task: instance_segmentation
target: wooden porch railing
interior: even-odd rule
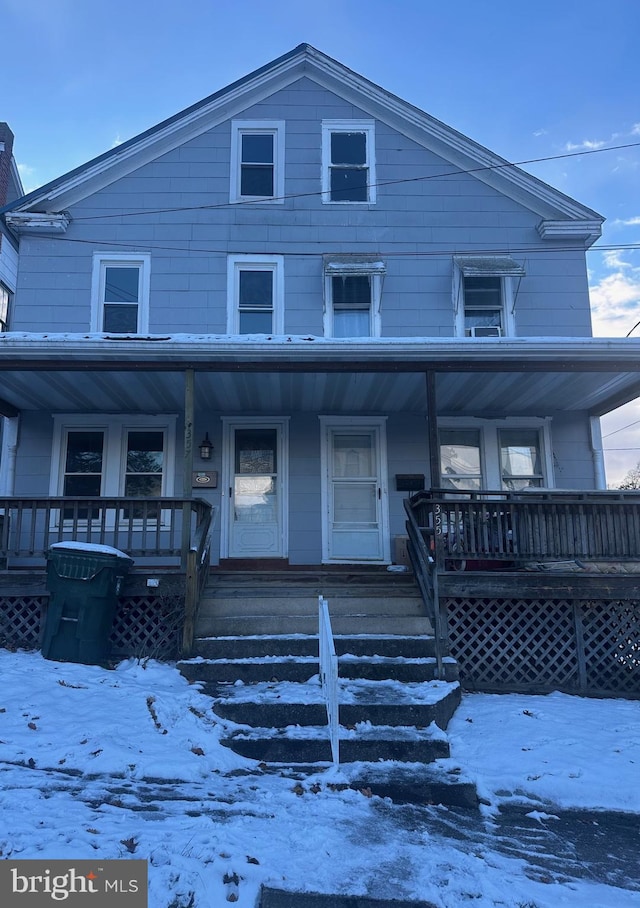
[[[185,571],[182,653],[188,656],[192,650],[199,599],[208,574],[213,508],[202,499],[163,498],[55,498],[15,497],[0,499],[0,568],[15,567],[43,567],[49,547],[56,542],[72,541],[108,545],[123,551],[139,562],[143,559],[150,567],[161,562],[170,562]]]
[[[467,492],[432,490],[418,492],[408,501],[408,510],[414,517],[423,539],[429,540],[438,570],[454,567],[461,561],[492,561],[513,563],[583,560],[588,561],[640,561],[640,492],[589,491],[585,492],[539,491],[533,489],[517,493],[489,491]]]
[[[0,558],[8,559],[9,566],[36,564],[45,559],[49,548],[53,543],[71,540],[109,545],[122,550],[134,558],[181,559],[186,562],[187,553],[183,551],[182,535],[184,515],[188,513],[191,526],[187,537],[190,549],[194,540],[202,535],[203,526],[211,519],[211,505],[200,499],[103,497],[99,498],[37,497],[0,498]]]

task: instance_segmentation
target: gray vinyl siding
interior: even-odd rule
[[[236,119],[272,119],[286,122],[285,203],[229,205],[231,122],[226,121],[71,207],[71,224],[64,237],[23,237],[13,329],[29,331],[85,331],[89,329],[92,256],[94,252],[151,252],[150,332],[226,332],[227,306],[227,254],[276,254],[285,256],[285,333],[322,335],[323,282],[322,253],[379,253],[387,267],[382,299],[382,336],[452,336],[455,330],[452,297],[452,253],[526,248],[514,257],[525,262],[526,275],[519,283],[516,310],[516,330],[519,335],[586,336],[591,332],[584,251],[554,251],[554,243],[541,240],[535,228],[541,218],[470,174],[456,173],[452,165],[379,120],[376,124],[377,203],[373,205],[323,205],[320,195],[322,118],[372,120],[367,113],[305,79],[244,110]]]

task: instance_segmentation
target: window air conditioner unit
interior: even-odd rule
[[[502,336],[502,328],[499,326],[474,326],[470,328],[470,336],[475,337],[498,337]]]

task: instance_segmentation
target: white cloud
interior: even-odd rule
[[[547,130],[543,128],[540,129],[533,132],[533,137],[540,137],[546,135],[547,135]]]
[[[640,135],[640,123],[635,123],[637,124],[634,124],[631,131],[632,135]]]
[[[624,267],[605,277],[590,287],[590,293],[594,336],[624,337],[632,330],[636,322],[640,321],[640,269],[627,267],[625,263],[621,263]]]
[[[120,136],[119,133],[114,140],[110,148],[114,148],[119,146],[123,141]]]
[[[25,194],[30,193],[41,185],[41,182],[35,178],[36,170],[35,168],[27,164],[16,162],[18,171],[22,182]]]
[[[633,226],[640,226],[640,216],[634,216],[624,219],[618,218],[610,222],[610,226],[620,227]]]
[[[567,152],[580,151],[596,150],[605,146],[608,144],[606,140],[584,140],[579,143],[566,142],[565,149]]]

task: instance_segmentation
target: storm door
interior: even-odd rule
[[[362,425],[356,423],[326,426],[324,459],[325,465],[324,499],[325,503],[324,548],[326,561],[388,561],[389,543],[386,493],[383,480],[387,470],[384,464],[383,425]]]
[[[282,557],[286,556],[286,529],[284,523],[284,483],[282,425],[244,425],[229,425],[229,467],[228,556],[237,558]]]

